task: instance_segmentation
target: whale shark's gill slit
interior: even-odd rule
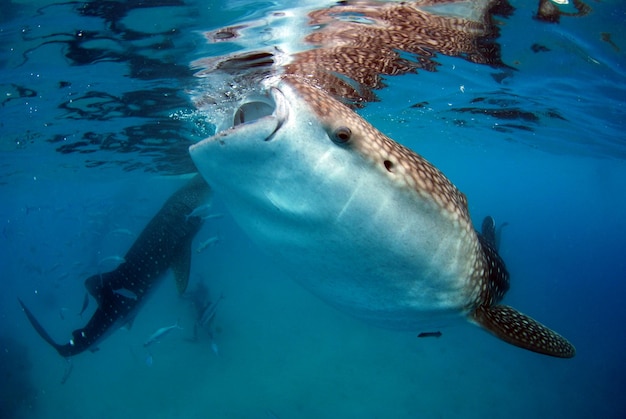
[[[275,134],[279,131],[283,124],[284,120],[280,119],[279,119],[276,127],[274,130],[264,141],[268,142],[272,140]]]

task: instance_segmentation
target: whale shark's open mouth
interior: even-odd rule
[[[288,111],[287,102],[283,94],[278,88],[272,87],[267,95],[256,95],[245,99],[234,112],[231,119],[226,121],[225,128],[216,133],[214,137],[207,139],[209,141],[214,140],[224,141],[224,137],[247,137],[251,136],[256,139],[262,138],[265,141],[270,141],[280,129],[288,117]]]

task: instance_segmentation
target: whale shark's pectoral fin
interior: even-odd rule
[[[85,280],[84,284],[86,289],[91,296],[96,300],[98,306],[102,306],[103,300],[103,289],[105,284],[109,284],[114,276],[114,271],[110,272],[93,275]]]
[[[190,239],[177,248],[177,253],[172,262],[171,267],[174,274],[177,289],[180,295],[184,294],[188,286],[191,262],[191,241]]]
[[[489,306],[480,306],[471,314],[471,318],[477,323],[501,339],[511,344],[539,353],[562,358],[572,358],[575,354],[575,347],[563,337],[530,317],[508,306],[502,305]]]

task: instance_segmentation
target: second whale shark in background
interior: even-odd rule
[[[53,347],[62,357],[69,357],[87,350],[97,350],[96,345],[112,332],[118,328],[132,322],[139,309],[156,285],[161,280],[168,269],[172,268],[179,293],[183,293],[188,285],[191,257],[191,242],[203,223],[199,216],[188,216],[198,207],[205,204],[210,194],[210,188],[200,175],[196,175],[190,181],[171,196],[144,229],[124,257],[124,261],[114,271],[89,277],[85,282],[85,287],[99,305],[85,327],[73,331],[71,340],[64,344],[56,343],[24,303],[19,301],[30,322],[41,337]]]
[[[248,52],[208,59],[198,64],[208,67],[198,75],[206,77],[226,72],[237,77],[238,82],[251,78],[260,86],[233,106],[232,112],[216,124],[222,130],[189,148],[197,168],[228,206],[235,218],[252,239],[283,264],[300,283],[328,303],[371,324],[392,328],[415,330],[434,320],[465,317],[507,342],[538,353],[566,358],[575,356],[574,346],[559,334],[513,308],[500,303],[509,287],[509,274],[496,249],[495,222],[489,217],[483,222],[483,235],[474,230],[465,196],[438,169],[415,152],[384,135],[351,109],[372,98],[371,89],[383,86],[379,74],[404,74],[431,60],[433,51],[458,55],[475,62],[497,63],[497,54],[476,38],[494,36],[485,15],[494,2],[472,2],[472,20],[455,16],[469,3],[456,1],[461,9],[449,9],[449,13],[430,14],[421,7],[429,2],[411,3],[342,2],[338,6],[309,13],[311,23],[317,29],[307,39],[316,46],[288,57],[286,65],[278,65],[280,47],[273,52]],[[424,47],[431,57],[413,62],[406,59],[400,51],[415,53]]]

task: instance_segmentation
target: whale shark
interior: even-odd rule
[[[371,324],[393,329],[414,330],[435,320],[466,318],[508,343],[539,353],[568,359],[575,355],[575,348],[567,339],[514,308],[500,303],[509,287],[509,273],[497,251],[495,222],[485,219],[482,235],[474,229],[469,213],[466,196],[437,168],[417,153],[381,133],[349,107],[307,77],[286,70],[283,74],[266,76],[260,89],[241,101],[222,125],[226,128],[190,147],[190,154],[198,170],[225,203],[242,229],[307,289],[331,305]]]
[[[156,215],[152,218],[125,255],[124,260],[115,270],[106,273],[93,275],[85,281],[85,286],[89,294],[94,298],[98,305],[92,316],[85,326],[72,332],[72,336],[67,343],[62,344],[56,343],[21,299],[18,300],[27,317],[38,334],[62,356],[67,358],[88,350],[95,351],[99,343],[119,327],[132,323],[139,309],[169,269],[173,271],[177,289],[181,295],[186,290],[189,279],[191,256],[191,242],[203,223],[202,218],[192,213],[194,209],[205,204],[210,194],[210,188],[201,176],[196,175],[169,198]]]
[[[286,11],[261,20],[218,29],[204,34],[210,43],[232,42],[240,46],[238,52],[199,59],[194,64],[205,86],[231,88],[215,113],[216,134],[191,146],[189,151],[200,173],[220,195],[243,230],[301,284],[330,305],[376,326],[414,331],[447,320],[466,319],[512,345],[550,356],[568,358],[575,356],[575,348],[567,339],[521,312],[500,302],[509,288],[509,273],[497,250],[500,232],[491,216],[484,219],[480,233],[473,228],[465,195],[436,167],[414,151],[387,137],[361,117],[355,110],[376,99],[375,90],[386,87],[383,78],[422,71],[436,71],[438,53],[494,68],[506,68],[500,57],[494,13],[506,16],[512,10],[506,2],[489,0],[440,2],[428,0],[415,2],[342,1],[328,7],[307,10],[303,20],[301,11]],[[275,46],[264,36],[262,49],[254,39],[276,31]],[[199,109],[206,109],[213,99],[199,94],[197,101]],[[301,42],[293,42],[294,34],[305,34]],[[224,84],[225,76],[234,81]]]

